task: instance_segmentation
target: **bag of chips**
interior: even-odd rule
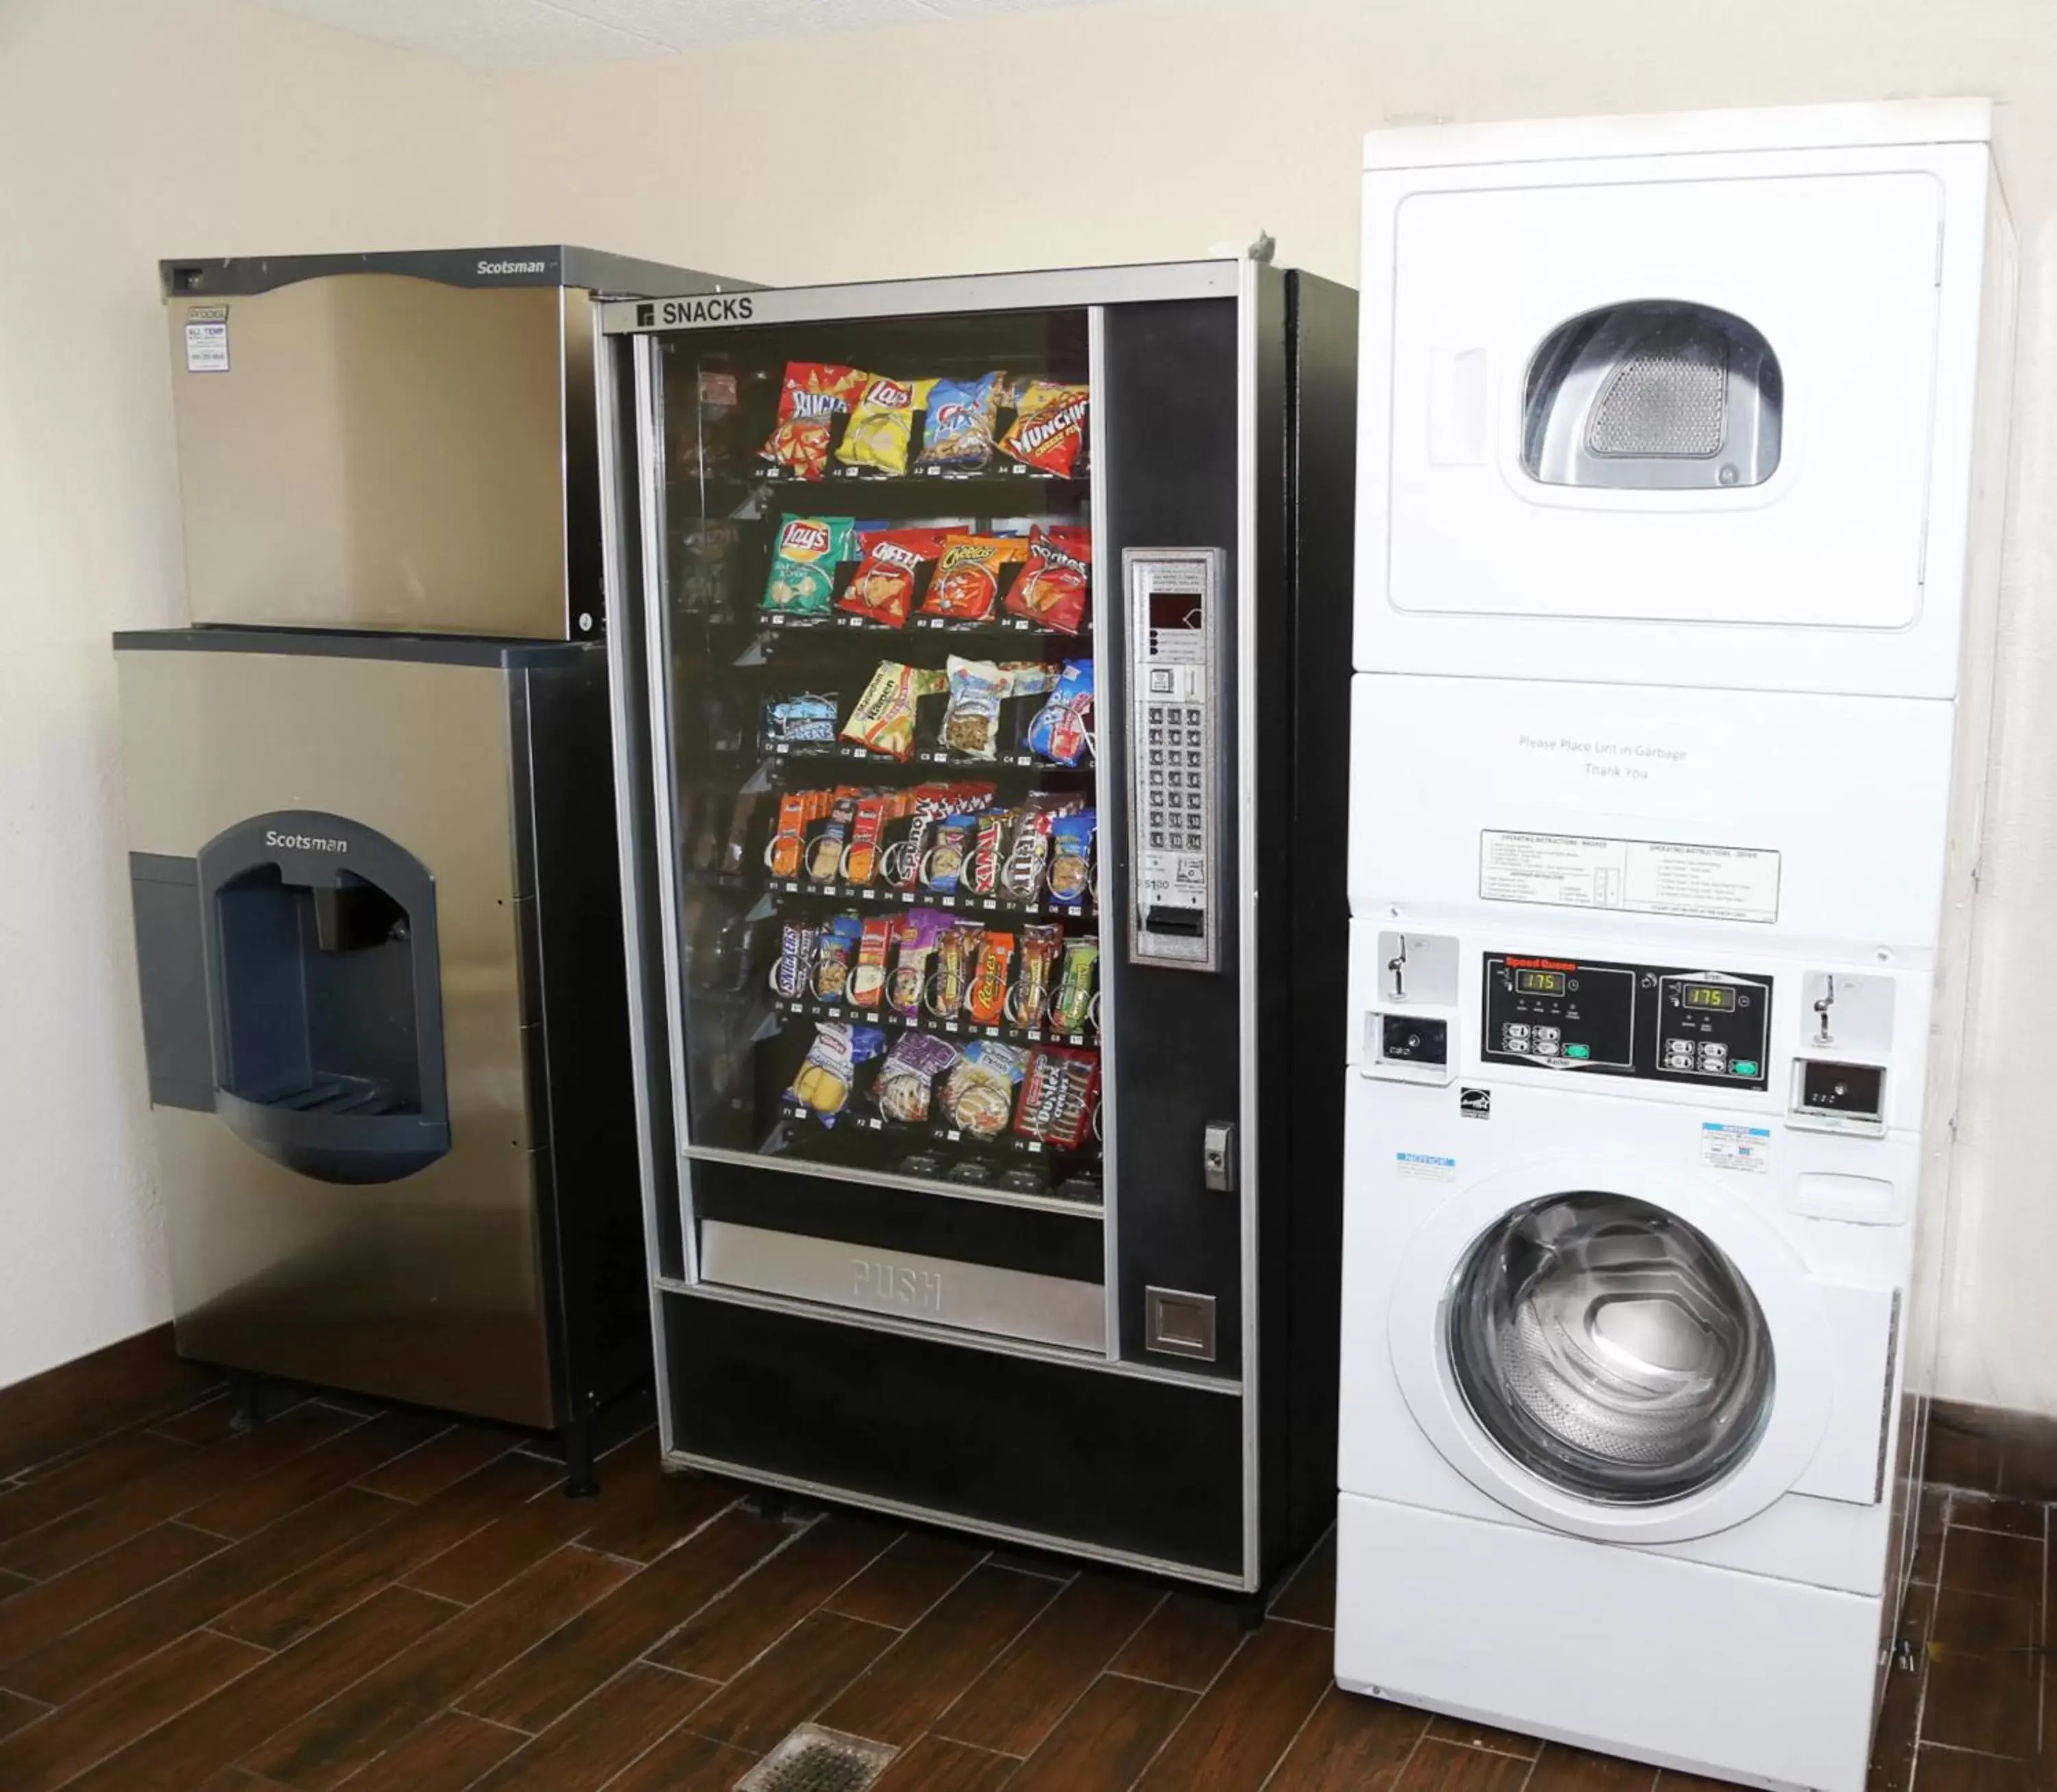
[[[833,1125],[851,1095],[858,1068],[884,1050],[885,1034],[880,1027],[839,1023],[823,1023],[818,1027],[815,1038],[787,1093],[792,1100],[808,1109],[826,1125]]]
[[[905,762],[914,752],[917,705],[921,698],[941,693],[948,685],[945,672],[917,669],[890,661],[881,663],[840,732],[842,738]]]
[[[1092,751],[1095,699],[1093,661],[1067,661],[1048,699],[1030,722],[1026,740],[1030,752],[1056,763],[1076,766]]]
[[[1025,466],[1061,477],[1072,477],[1084,444],[1090,391],[1088,386],[1032,379],[1025,383],[1017,401],[1017,417],[998,445],[1002,452]]]
[[[927,396],[924,445],[916,461],[917,469],[965,472],[981,470],[990,465],[995,451],[995,437],[1005,377],[997,371],[967,381],[944,378],[933,382]]]
[[[882,1065],[873,1088],[873,1097],[882,1118],[903,1123],[921,1123],[929,1118],[934,1079],[953,1066],[959,1054],[956,1046],[932,1034],[909,1031],[898,1038]]]
[[[887,476],[902,476],[907,473],[914,413],[927,405],[933,379],[908,383],[880,376],[870,380],[855,403],[835,458],[842,465]]]
[[[1089,593],[1091,556],[1091,532],[1084,529],[1036,529],[1029,536],[1026,568],[1006,595],[1006,611],[1056,631],[1076,635],[1083,626]]]
[[[952,536],[945,542],[935,572],[921,607],[921,614],[963,621],[983,620],[993,615],[1007,568],[1022,562],[1027,553],[1027,543],[1017,538],[967,536]]]
[[[937,561],[947,538],[943,532],[925,529],[866,529],[858,532],[858,566],[846,591],[835,601],[841,609],[890,627],[904,627],[911,610],[920,572]]]
[[[1015,1089],[1025,1072],[1027,1054],[1024,1050],[989,1039],[978,1039],[965,1046],[943,1083],[942,1105],[949,1123],[962,1131],[982,1137],[997,1137],[1006,1130],[1013,1115]]]
[[[831,364],[795,362],[787,365],[774,432],[760,453],[760,458],[785,468],[801,480],[815,481],[826,474],[834,416],[846,412],[870,382],[870,376],[859,370]]]
[[[1010,691],[1010,675],[993,662],[969,660],[952,655],[947,661],[949,699],[941,731],[941,744],[952,753],[973,758],[992,759],[997,756],[1001,704]]]
[[[836,565],[846,555],[854,524],[853,518],[787,516],[782,519],[761,607],[766,611],[811,615],[830,613]]]
[[[804,746],[827,746],[834,743],[840,698],[834,694],[806,694],[772,700],[765,703],[761,742],[767,750]]]

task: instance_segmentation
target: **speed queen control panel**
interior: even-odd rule
[[[1131,827],[1134,866],[1130,956],[1136,963],[1211,971],[1218,960],[1216,784],[1219,773],[1218,627],[1225,556],[1219,548],[1125,548],[1123,556],[1129,624]]]

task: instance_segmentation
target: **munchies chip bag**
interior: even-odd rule
[[[1072,477],[1084,444],[1089,394],[1088,386],[1032,379],[1025,384],[1019,398],[1016,419],[998,445],[1004,453],[1028,467],[1061,477]]]
[[[860,370],[830,364],[795,362],[787,365],[775,430],[759,453],[760,458],[787,468],[799,478],[812,481],[824,477],[834,416],[847,411],[871,381],[871,376]]]

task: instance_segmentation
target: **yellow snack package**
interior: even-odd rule
[[[842,440],[835,453],[840,464],[890,476],[905,475],[908,469],[914,413],[925,408],[934,378],[909,383],[881,376],[872,378],[852,409]]]

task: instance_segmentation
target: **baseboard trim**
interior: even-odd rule
[[[2057,1501],[2057,1419],[2019,1410],[1938,1399],[1932,1402],[1924,1479],[1928,1484],[2005,1497],[2041,1501]]]

